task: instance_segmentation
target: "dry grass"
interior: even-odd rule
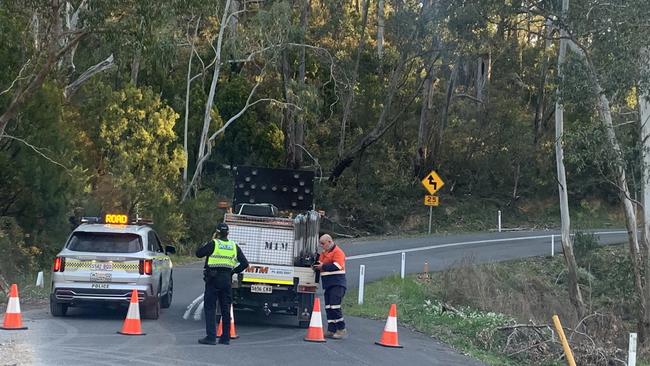
[[[507,342],[502,347],[503,353],[511,356],[524,354],[536,364],[550,363],[562,355],[562,349],[554,338],[554,331],[549,327],[552,315],[558,315],[567,331],[567,336],[582,364],[597,365],[609,365],[624,364],[628,333],[634,331],[634,324],[626,320],[631,317],[630,299],[620,298],[614,292],[611,297],[603,296],[603,287],[612,286],[611,274],[601,268],[579,269],[583,295],[591,314],[580,320],[568,298],[565,284],[566,274],[562,258],[538,258],[495,264],[475,265],[473,258],[467,257],[444,272],[434,274],[429,286],[444,302],[457,306],[467,306],[485,311],[507,314],[518,321],[518,326],[505,326],[500,329]],[[612,260],[612,255],[617,255],[619,260],[625,256],[624,249],[613,254],[609,247],[594,255],[606,256],[604,263]],[[641,355],[647,354],[647,345],[640,345]],[[595,258],[593,264],[599,266]]]

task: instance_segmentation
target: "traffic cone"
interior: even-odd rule
[[[239,338],[239,337],[236,332],[235,325],[233,307],[232,303],[230,309],[230,317],[231,321],[230,328],[230,339],[235,339]],[[221,336],[223,331],[222,326],[222,318],[221,318],[218,325],[217,333],[217,337]]]
[[[397,315],[396,304],[391,304],[388,318],[386,322],[384,330],[381,337],[380,341],[374,343],[385,347],[402,348],[398,341],[397,320]]]
[[[145,333],[142,333],[141,326],[139,307],[139,303],[137,290],[132,290],[131,298],[126,318],[121,331],[117,332],[117,333],[125,335],[145,335]]]
[[[18,288],[16,284],[12,284],[10,288],[10,293],[7,307],[5,315],[3,324],[0,329],[9,330],[23,330],[29,328],[22,326],[22,320],[18,292]]]
[[[323,331],[322,326],[322,320],[320,308],[320,300],[317,296],[314,300],[314,304],[313,311],[311,316],[310,323],[307,333],[306,337],[304,339],[305,341],[314,342],[326,342]]]

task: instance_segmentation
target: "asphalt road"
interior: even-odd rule
[[[181,319],[188,304],[202,293],[201,265],[199,263],[174,269],[175,291],[172,307],[164,310],[158,321],[142,320],[143,336],[124,336],[115,333],[121,328],[126,312],[100,308],[70,309],[66,318],[52,318],[47,309],[23,311],[23,321],[30,329],[23,331],[0,331],[0,365],[113,365],[117,363],[133,365],[291,365],[482,365],[477,361],[459,354],[448,347],[424,335],[399,327],[399,339],[404,349],[388,349],[374,344],[381,334],[385,322],[350,317],[346,319],[350,333],[348,339],[342,341],[330,340],[326,343],[311,343],[302,341],[306,331],[295,327],[293,318],[274,314],[268,318],[237,312],[235,316],[239,339],[232,341],[230,346],[207,346],[198,344],[197,340],[204,335],[204,321]],[[469,258],[476,263],[550,254],[550,231],[439,236],[359,242],[341,245],[348,255],[347,268],[349,289],[348,296],[356,297],[359,265],[365,265],[366,282],[400,272],[401,252],[406,252],[406,273],[421,271],[424,261],[428,261],[430,270],[439,270]],[[599,237],[603,243],[621,242],[626,238],[622,231],[601,231]]]

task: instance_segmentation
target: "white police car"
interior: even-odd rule
[[[116,214],[107,214],[102,218],[83,218],[80,225],[72,232],[63,249],[58,254],[53,262],[50,301],[50,311],[54,317],[65,316],[69,307],[78,306],[91,303],[114,303],[128,305],[132,290],[137,289],[142,317],[146,319],[158,319],[161,307],[168,308],[171,304],[173,293],[172,261],[167,254],[175,253],[175,249],[172,245],[163,247],[155,231],[143,220],[130,221],[126,215]]]

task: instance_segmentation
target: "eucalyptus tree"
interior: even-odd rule
[[[603,179],[616,190],[624,212],[629,244],[629,251],[633,269],[634,285],[638,300],[638,330],[640,338],[644,339],[648,336],[650,314],[648,308],[650,276],[644,274],[650,266],[648,262],[649,245],[645,239],[639,242],[637,234],[637,217],[635,209],[637,202],[628,177],[639,170],[639,162],[628,158],[638,142],[630,136],[638,135],[638,130],[623,123],[628,107],[628,95],[633,94],[636,87],[646,91],[647,80],[642,79],[640,72],[642,50],[648,47],[648,39],[641,30],[647,27],[647,20],[650,15],[646,2],[642,1],[609,2],[605,3],[594,0],[574,0],[565,15],[555,1],[526,2],[516,11],[537,16],[540,22],[552,21],[557,30],[555,38],[561,38],[568,48],[567,73],[560,81],[560,96],[565,107],[572,105],[584,113],[581,119],[597,121],[607,148],[606,153],[600,156],[590,156],[591,160],[603,167]]]

